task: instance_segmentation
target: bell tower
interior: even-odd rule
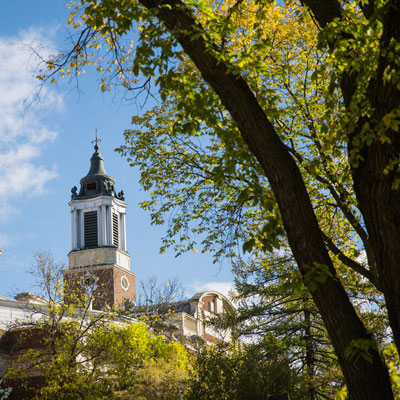
[[[68,287],[85,292],[89,283],[93,285],[93,309],[101,310],[107,307],[119,307],[126,301],[136,302],[136,290],[135,285],[136,275],[130,271],[130,257],[126,245],[126,205],[123,190],[116,194],[115,187],[115,180],[105,172],[103,156],[99,153],[97,134],[96,135],[94,152],[90,160],[91,165],[88,174],[80,180],[80,187],[79,192],[75,185],[71,190],[71,200],[69,204],[71,212],[72,249],[68,255],[69,259],[69,268],[64,273],[64,280]]]

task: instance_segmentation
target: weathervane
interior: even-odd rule
[[[95,143],[94,149],[97,151],[99,149],[98,144],[98,143],[102,141],[101,139],[98,139],[97,134],[97,126],[95,129],[95,139],[91,141],[91,143]]]

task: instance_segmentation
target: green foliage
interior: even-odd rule
[[[162,398],[169,400],[180,400],[184,396],[189,369],[189,355],[184,346],[176,342],[168,342],[164,336],[152,333],[145,323],[133,320],[121,314],[119,310],[92,311],[90,305],[94,298],[94,291],[71,285],[62,286],[58,281],[51,280],[57,276],[57,269],[50,256],[39,253],[36,257],[50,299],[45,308],[35,307],[28,309],[34,314],[43,313],[39,320],[29,318],[25,321],[19,321],[14,329],[19,335],[19,343],[24,344],[22,352],[7,372],[6,379],[14,383],[19,382],[32,391],[32,377],[40,377],[41,383],[30,398],[43,400],[50,399],[123,399],[150,400]]]
[[[323,323],[316,307],[299,274],[295,269],[295,263],[288,256],[279,258],[275,256],[261,264],[255,260],[250,264],[239,264],[235,266],[235,284],[237,291],[235,298],[237,305],[237,316],[234,322],[239,335],[256,342],[260,341],[264,336],[272,335],[279,340],[281,346],[284,350],[289,364],[295,370],[302,384],[298,388],[304,398],[331,398],[343,384],[343,379],[338,362]]]
[[[295,371],[290,369],[286,354],[281,344],[271,336],[264,338],[263,342],[257,345],[242,344],[240,349],[232,345],[220,344],[205,348],[198,353],[194,360],[191,376],[188,400],[202,399],[207,400],[240,400],[254,396],[290,393],[292,399],[296,399],[298,394],[296,387],[299,383],[295,375]]]
[[[77,399],[120,399],[153,400],[161,398],[173,400],[183,398],[185,392],[189,366],[188,353],[181,344],[174,342],[168,343],[162,335],[153,335],[143,323],[113,323],[104,321],[100,326],[85,323],[85,332],[74,323],[68,323],[64,321],[58,325],[58,337],[50,343],[46,338],[43,342],[43,346],[37,349],[28,349],[8,373],[6,379],[23,380],[29,389],[29,378],[32,374],[41,376],[43,383],[35,392],[34,399]],[[79,332],[80,337],[75,336]]]
[[[151,334],[144,323],[132,323],[128,325],[110,327],[106,326],[94,333],[93,338],[88,344],[91,354],[97,354],[106,352],[102,361],[102,367],[106,372],[107,376],[103,377],[111,385],[114,398],[135,399],[147,400],[163,398],[167,400],[182,399],[186,389],[186,383],[189,365],[189,355],[183,346],[176,342],[167,342],[163,336]]]
[[[313,301],[290,253],[284,254],[273,254],[262,257],[255,257],[249,262],[240,261],[234,264],[237,313],[232,323],[236,328],[237,334],[255,341],[270,333],[280,340],[285,348],[291,366],[297,369],[307,391],[315,396],[332,397],[344,383],[337,358],[317,308]],[[358,311],[364,323],[382,343],[391,339],[387,330],[388,322],[381,296],[373,287],[364,280],[359,280],[356,274],[343,275],[343,280],[351,296],[359,307]],[[338,262],[337,268],[344,268]],[[319,276],[316,271],[315,276]]]

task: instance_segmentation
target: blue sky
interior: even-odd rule
[[[112,151],[123,142],[122,132],[130,127],[131,115],[143,112],[136,104],[124,104],[119,93],[102,94],[98,87],[97,76],[90,72],[79,81],[79,91],[73,83],[64,83],[60,86],[46,86],[40,90],[40,98],[31,97],[36,91],[38,83],[34,78],[37,59],[32,55],[31,46],[45,55],[67,48],[66,38],[67,2],[50,0],[15,0],[3,3],[0,19],[0,248],[4,251],[0,258],[0,295],[10,297],[21,291],[34,291],[34,278],[28,273],[35,251],[51,250],[56,260],[63,260],[67,265],[67,255],[71,247],[71,233],[69,208],[70,190],[89,171],[89,160],[93,151],[92,141],[96,126],[101,139],[100,150],[104,158],[107,172],[116,179],[116,190],[124,190],[128,205],[127,224],[128,251],[131,255],[131,269],[141,279],[155,274],[161,282],[170,277],[177,277],[185,285],[188,296],[196,291],[213,288],[225,292],[231,287],[232,277],[229,264],[213,265],[210,256],[198,253],[189,253],[175,259],[173,251],[159,255],[160,242],[166,227],[151,227],[150,216],[139,208],[137,204],[147,197],[138,184],[138,172],[130,167],[124,158]]]

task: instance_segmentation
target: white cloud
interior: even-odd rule
[[[40,30],[32,28],[15,37],[0,37],[0,184],[1,210],[10,207],[5,198],[16,198],[28,195],[38,195],[44,192],[46,183],[57,176],[54,165],[50,167],[43,164],[42,157],[43,151],[46,145],[55,139],[57,132],[46,126],[45,117],[61,109],[63,105],[61,95],[52,87],[41,87],[40,97],[36,97],[39,82],[35,77],[35,67],[39,64],[39,59],[32,49],[36,49],[45,57],[55,52],[52,45]],[[0,210],[0,220],[8,214]]]
[[[219,292],[223,294],[230,299],[230,291],[234,290],[233,282],[225,281],[220,282],[216,281],[205,282],[201,282],[197,280],[193,280],[191,283],[187,284],[187,292],[193,294],[197,292],[204,291],[215,291]]]

